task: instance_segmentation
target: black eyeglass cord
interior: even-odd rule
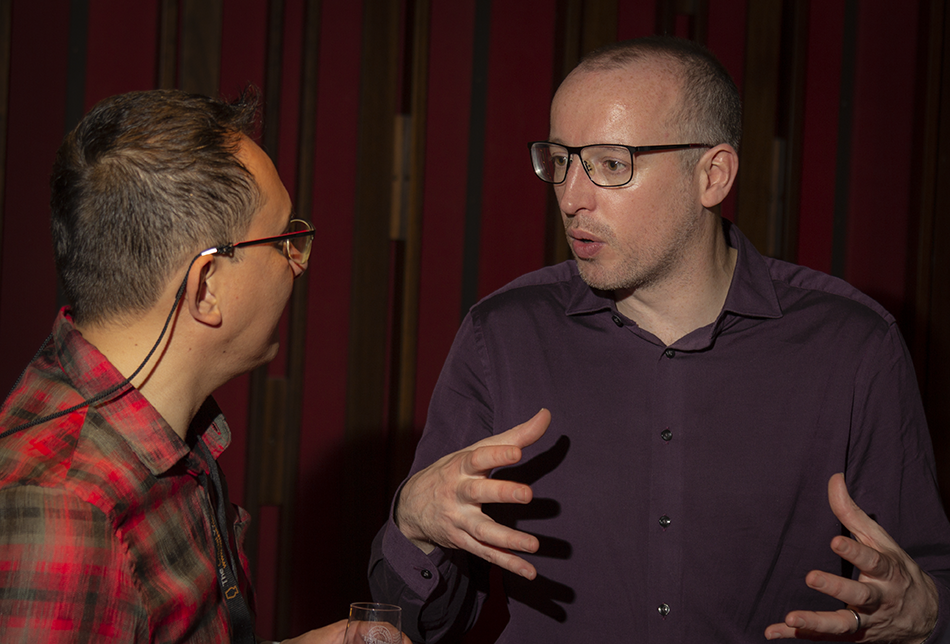
[[[0,433],[0,440],[20,431],[61,417],[90,405],[98,403],[131,386],[131,382],[146,365],[159,346],[168,328],[186,287],[189,271],[200,255],[194,258],[189,265],[159,337],[141,364],[130,376],[120,383],[70,408],[45,416],[33,420]],[[29,364],[23,371],[4,400],[4,404],[16,390],[29,367]],[[39,357],[52,337],[52,333],[44,341],[32,360],[31,363]]]

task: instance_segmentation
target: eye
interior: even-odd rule
[[[597,159],[597,165],[600,169],[603,172],[610,175],[624,175],[628,172],[629,166],[625,160],[605,156]]]
[[[557,167],[563,167],[567,165],[568,159],[567,155],[552,155],[551,160],[553,165]]]

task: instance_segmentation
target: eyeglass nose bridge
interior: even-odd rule
[[[568,153],[568,158],[567,163],[564,169],[564,175],[562,180],[553,185],[562,185],[566,183],[569,175],[574,157],[578,158],[579,162],[590,182],[596,186],[599,185],[591,175],[592,165],[580,155],[584,148],[570,148],[564,146]]]

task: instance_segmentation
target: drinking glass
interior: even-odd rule
[[[402,644],[401,611],[400,606],[378,603],[359,602],[350,604],[349,618],[344,638],[344,644]]]

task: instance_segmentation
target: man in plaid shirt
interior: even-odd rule
[[[209,395],[232,378],[272,359],[278,350],[277,324],[296,278],[306,270],[313,230],[309,223],[293,219],[290,199],[267,155],[248,137],[256,122],[257,102],[243,98],[232,105],[175,91],[151,91],[116,96],[99,103],[66,138],[57,155],[52,180],[52,225],[57,267],[69,305],[58,314],[50,336],[0,408],[0,642],[253,642],[253,600],[242,543],[247,514],[230,501],[215,459],[231,441],[227,422]],[[300,636],[299,642],[340,642],[344,621]]]

